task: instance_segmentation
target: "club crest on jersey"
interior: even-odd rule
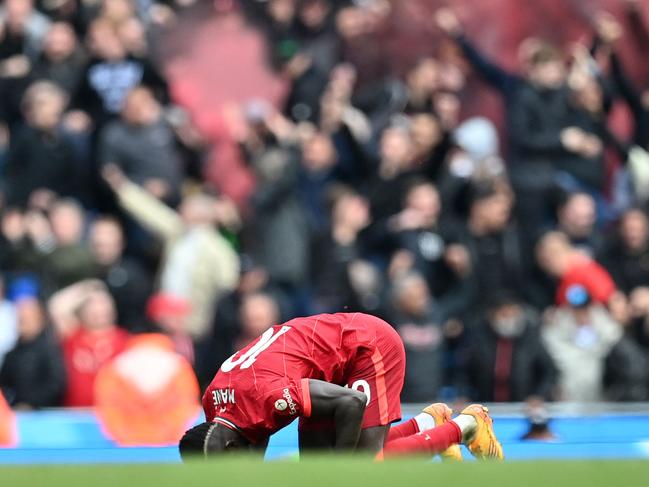
[[[288,388],[286,388],[281,392],[283,392],[282,399],[275,400],[274,406],[277,411],[282,412],[286,411],[288,409],[289,414],[293,415],[297,414],[297,407],[292,397]]]
[[[236,404],[235,399],[235,393],[234,389],[218,389],[212,391],[213,398],[215,407],[222,406],[229,404]]]

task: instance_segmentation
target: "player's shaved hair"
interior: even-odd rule
[[[216,427],[216,423],[204,422],[186,431],[179,443],[179,450],[181,457],[184,462],[188,460],[200,458],[206,458],[208,449],[209,441],[215,427]]]
[[[227,451],[234,452],[244,450],[251,451],[251,444],[238,430],[233,424],[223,418],[219,418],[213,422],[204,422],[186,431],[179,443],[179,451],[183,461],[195,459],[206,459],[214,454],[221,454]]]

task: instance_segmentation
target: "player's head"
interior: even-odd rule
[[[250,442],[237,431],[219,423],[208,422],[204,422],[186,431],[179,443],[179,449],[181,457],[184,461],[193,459],[206,458],[217,455],[222,452],[233,452],[249,450],[251,446]]]

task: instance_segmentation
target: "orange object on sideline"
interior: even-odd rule
[[[199,414],[199,386],[190,363],[174,351],[173,343],[168,337],[158,334],[144,334],[130,339],[126,349],[100,370],[95,381],[95,404],[99,420],[107,436],[121,446],[150,445],[158,446],[175,444]]]
[[[17,442],[17,432],[16,419],[15,415],[8,405],[1,392],[0,393],[0,447],[13,447]]]

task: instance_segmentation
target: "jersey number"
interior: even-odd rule
[[[289,331],[292,328],[288,326],[284,326],[275,333],[272,327],[262,334],[257,343],[239,357],[235,359],[238,352],[234,354],[222,364],[221,369],[224,372],[230,372],[236,367],[240,365],[240,369],[247,369],[255,362],[259,354],[265,350],[282,335]]]

